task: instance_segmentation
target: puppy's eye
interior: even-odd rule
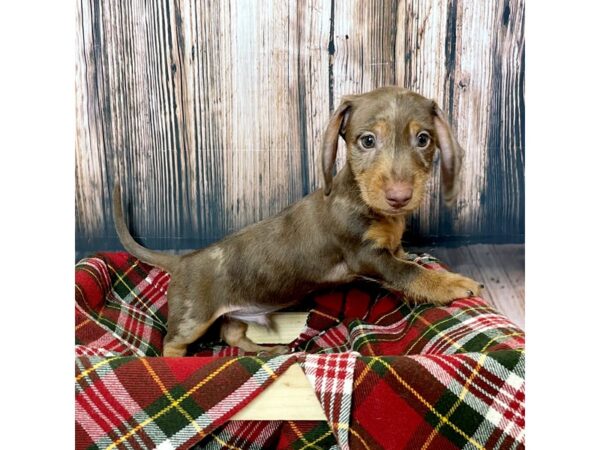
[[[424,148],[428,146],[431,138],[427,132],[422,132],[417,135],[417,146],[420,148]]]
[[[375,147],[376,141],[375,136],[371,134],[368,134],[361,137],[360,140],[362,147],[366,149],[370,149]]]

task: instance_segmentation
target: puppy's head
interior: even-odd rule
[[[362,199],[372,209],[383,215],[393,215],[404,214],[417,208],[421,202],[427,181],[430,175],[436,149],[440,151],[444,198],[447,204],[454,203],[458,194],[458,177],[464,152],[454,137],[445,115],[435,102],[408,90],[396,87],[385,87],[363,94],[344,97],[329,122],[322,145],[322,166],[325,182],[324,191],[326,196],[331,192],[333,173],[339,135],[345,140],[347,147],[347,162],[359,187]]]

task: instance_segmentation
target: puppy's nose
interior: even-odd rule
[[[394,208],[399,208],[407,205],[410,201],[412,199],[413,191],[412,187],[408,186],[393,186],[385,191],[386,200],[389,205]]]

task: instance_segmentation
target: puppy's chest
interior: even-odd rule
[[[405,229],[405,222],[403,217],[393,218],[386,218],[374,221],[370,224],[363,236],[363,240],[370,240],[376,248],[384,248],[393,253],[397,251],[401,243],[401,239]]]

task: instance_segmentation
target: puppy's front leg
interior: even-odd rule
[[[437,271],[426,269],[413,262],[397,258],[385,249],[365,249],[360,256],[361,273],[380,279],[385,287],[394,290],[401,291],[411,299],[420,302],[428,302],[439,305],[447,304],[455,299],[480,295],[483,285],[469,278],[459,274],[443,271]]]

